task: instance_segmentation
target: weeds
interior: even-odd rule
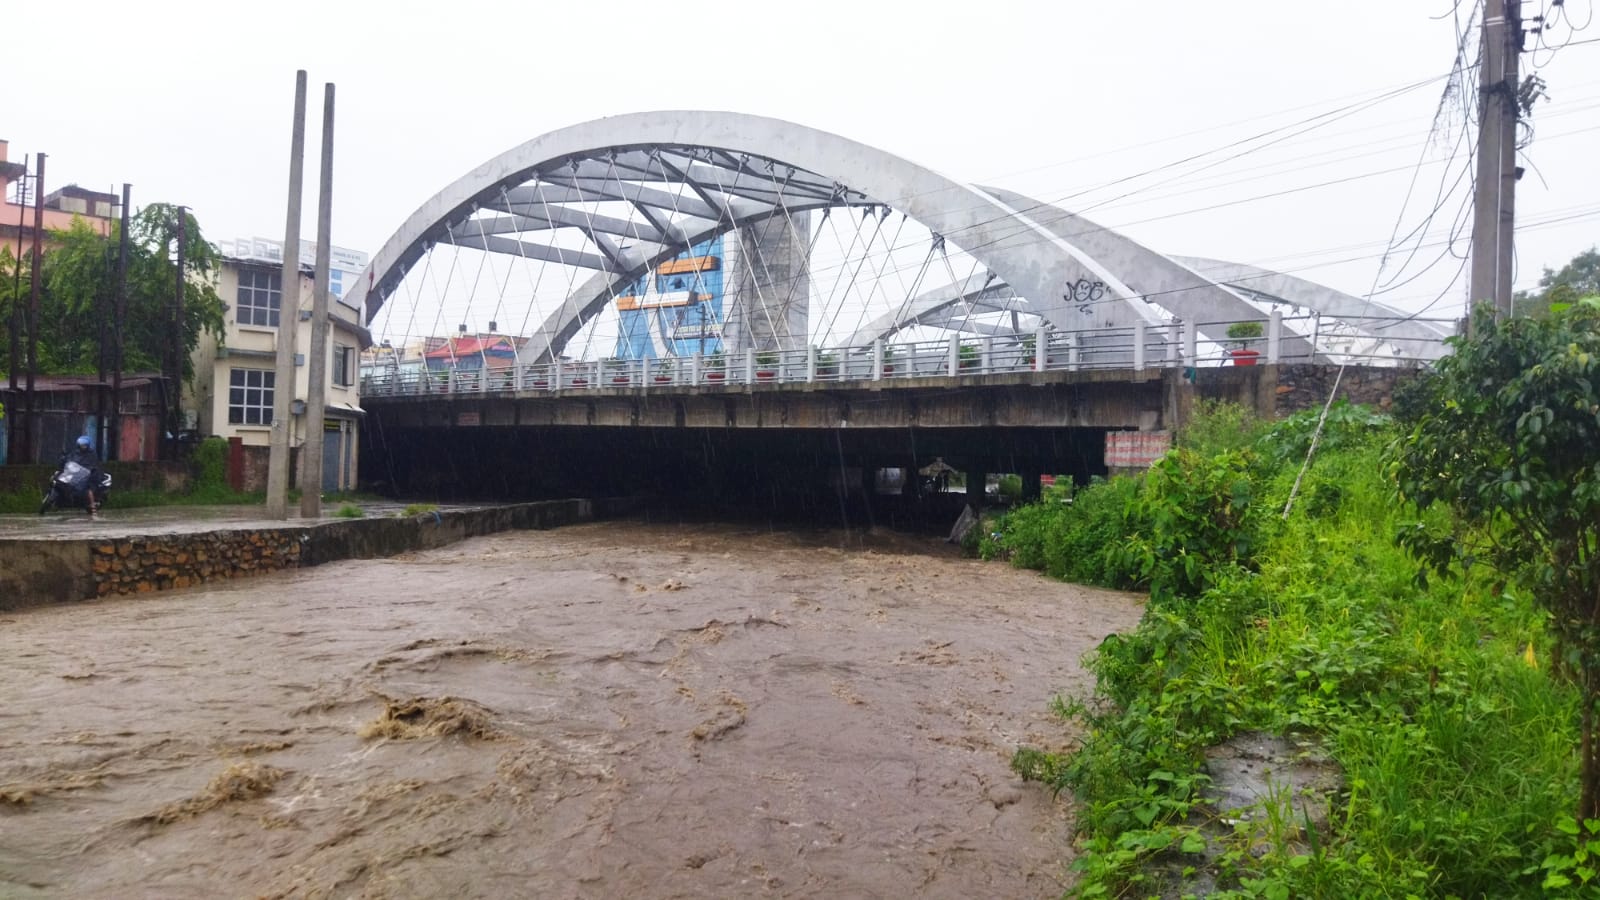
[[[1012,759],[1019,774],[1077,797],[1080,841],[1078,896],[1182,894],[1191,877],[1204,876],[1213,897],[1455,896],[1544,896],[1548,890],[1569,895],[1600,886],[1600,841],[1593,848],[1569,812],[1576,788],[1577,692],[1544,676],[1547,616],[1480,570],[1457,582],[1418,582],[1416,565],[1392,539],[1402,522],[1379,457],[1392,429],[1384,418],[1359,408],[1335,407],[1316,462],[1288,521],[1279,516],[1314,421],[1302,415],[1265,429],[1222,406],[1211,410],[1147,476],[1092,483],[1069,498],[1020,508],[986,525],[977,552],[1073,581],[1152,591],[1145,615],[1133,633],[1108,637],[1086,661],[1098,679],[1093,696],[1058,699],[1054,708],[1085,736],[1076,752],[1056,754],[1024,746]],[[1344,783],[1320,829],[1282,797],[1230,831],[1207,825],[1205,749],[1242,732],[1298,733],[1319,743],[1341,769]]]

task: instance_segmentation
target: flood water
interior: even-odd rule
[[[1110,632],[1132,628],[1140,611],[1133,596],[1064,585],[1001,565],[960,559],[944,544],[891,534],[786,533],[723,525],[668,526],[615,521],[542,532],[512,532],[397,558],[342,563],[212,588],[24,611],[0,617],[0,897],[1057,897],[1071,853],[1070,807],[1010,773],[1007,760],[1020,742],[1059,748],[1071,739],[1047,707],[1051,695],[1090,688],[1078,658]]]

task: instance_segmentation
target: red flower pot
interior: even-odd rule
[[[1238,349],[1227,351],[1232,358],[1234,366],[1253,366],[1257,364],[1257,360],[1260,355],[1259,350],[1247,349]]]

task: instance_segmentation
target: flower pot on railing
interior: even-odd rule
[[[755,376],[758,381],[771,381],[777,377],[777,372],[774,370],[759,369],[755,371]]]
[[[672,376],[668,375],[657,375],[652,378],[653,383],[658,384],[669,384],[673,381]]]
[[[538,389],[546,388],[550,385],[547,379],[537,379],[531,382],[531,387]]]
[[[1240,341],[1238,348],[1228,351],[1235,366],[1252,366],[1257,364],[1257,359],[1260,355],[1259,351],[1249,348],[1248,344],[1250,340],[1259,339],[1265,330],[1260,322],[1248,321],[1235,323],[1229,326],[1226,333],[1228,337]]]
[[[718,369],[705,372],[705,379],[708,381],[720,382],[725,380],[726,374],[724,370]]]
[[[977,346],[972,344],[961,344],[958,351],[958,371],[976,369],[980,363],[979,350]]]

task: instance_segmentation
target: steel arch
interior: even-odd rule
[[[1033,310],[1064,331],[1157,321],[1116,273],[1012,204],[885,151],[820,130],[772,118],[737,113],[693,110],[633,113],[600,119],[549,132],[491,158],[425,201],[381,247],[346,299],[365,308],[370,322],[413,264],[434,244],[442,242],[549,258],[550,248],[501,235],[577,225],[572,215],[551,208],[592,199],[624,200],[659,211],[633,226],[641,242],[657,241],[658,252],[623,253],[605,235],[617,233],[617,222],[587,223],[586,234],[595,247],[576,264],[598,270],[542,329],[529,350],[556,349],[620,287],[690,244],[777,213],[770,190],[753,181],[711,186],[683,169],[683,160],[730,175],[750,154],[804,174],[794,210],[835,205],[888,205],[956,244],[1028,299]],[[662,201],[641,183],[674,179],[693,185],[697,194],[677,221],[659,213]],[[607,187],[599,168],[620,162],[634,180],[637,196],[599,196]],[[1103,283],[1105,299],[1084,310],[1062,296],[1073,285],[1084,280]],[[651,162],[652,150],[674,153],[673,162]]]

